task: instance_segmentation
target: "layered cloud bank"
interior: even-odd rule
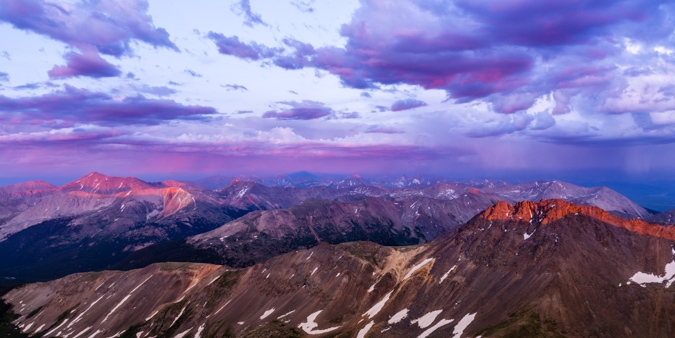
[[[574,1],[399,1],[367,0],[344,2],[340,6],[310,2],[268,4],[246,0],[225,4],[204,1],[187,6],[137,0],[94,1],[0,0],[0,31],[8,42],[0,54],[0,162],[19,172],[60,163],[64,172],[78,170],[76,164],[83,156],[95,171],[108,164],[148,171],[238,171],[242,168],[269,172],[300,169],[386,172],[425,171],[444,172],[518,170],[581,170],[608,169],[629,172],[669,171],[675,163],[661,154],[672,151],[675,134],[675,6],[667,1],[624,0],[596,2]],[[190,162],[168,166],[146,164],[149,158]]]

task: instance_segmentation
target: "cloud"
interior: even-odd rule
[[[405,133],[404,131],[392,128],[386,127],[375,126],[371,126],[364,131],[366,133],[390,134],[401,134]]]
[[[250,1],[248,0],[239,0],[239,2],[235,4],[232,8],[235,13],[244,16],[244,24],[252,28],[255,24],[259,24],[265,26],[267,25],[261,18],[260,14],[253,12],[251,8]]]
[[[115,66],[103,59],[96,51],[91,48],[85,48],[83,54],[73,52],[66,54],[67,66],[56,66],[49,71],[48,74],[51,78],[64,78],[82,76],[86,76],[95,78],[112,77],[118,77],[122,72]]]
[[[164,96],[169,96],[174,94],[178,92],[174,89],[164,86],[150,86],[146,84],[144,84],[140,86],[133,86],[134,89],[140,92],[150,94],[156,95],[161,97]]]
[[[248,88],[242,85],[232,84],[226,84],[228,85],[223,85],[221,86],[227,89],[227,91],[248,91]]]
[[[55,40],[63,42],[82,53],[69,53],[65,56],[68,61],[68,66],[57,66],[49,72],[52,77],[85,76],[99,77],[118,76],[121,72],[101,58],[98,53],[118,57],[133,54],[131,41],[141,41],[156,47],[168,48],[177,51],[176,45],[170,41],[168,32],[162,28],[155,27],[149,14],[147,1],[143,0],[117,1],[113,0],[83,1],[72,2],[68,1],[22,0],[0,0],[0,20],[8,23],[19,29],[47,36]]]
[[[186,74],[187,73],[193,77],[201,78],[202,76],[202,75],[194,71],[189,69],[185,69]]]
[[[393,111],[399,111],[412,109],[424,106],[428,106],[426,102],[414,99],[407,99],[403,100],[400,100],[396,101],[392,104],[391,109]]]
[[[220,54],[231,55],[239,58],[252,60],[256,60],[273,57],[281,50],[276,49],[272,49],[254,42],[249,44],[240,41],[237,36],[227,37],[222,34],[213,32],[209,32],[206,36],[215,43],[218,48]]]
[[[186,106],[171,100],[158,100],[148,99],[142,96],[128,97],[121,99],[114,98],[106,94],[79,89],[65,84],[65,90],[34,97],[14,98],[0,96],[0,119],[9,123],[18,124],[29,124],[35,121],[62,121],[67,124],[82,123],[91,123],[101,125],[157,125],[164,121],[177,120],[205,120],[209,116],[217,113],[214,108],[201,106]]]
[[[300,0],[294,0],[290,3],[300,11],[304,13],[313,13],[315,9],[313,6],[315,2],[315,0],[302,1]]]
[[[108,141],[112,138],[116,138],[128,134],[124,132],[116,130],[103,130],[99,128],[91,128],[87,129],[77,128],[64,128],[47,131],[35,132],[29,132],[0,135],[0,144],[9,144],[25,146],[52,147],[57,147],[65,145],[77,146],[95,143],[102,143]]]
[[[18,90],[31,90],[38,89],[42,87],[42,84],[40,83],[29,83],[22,85],[13,87],[13,89]]]
[[[8,82],[9,80],[9,74],[8,74],[4,72],[0,72],[0,81],[3,82]]]
[[[270,51],[269,47],[250,43],[246,53],[220,52],[251,60],[269,59],[276,65],[285,69],[299,69],[309,67],[324,70],[339,77],[343,85],[357,89],[376,88],[380,85],[408,84],[430,89],[442,89],[456,104],[480,100],[490,103],[495,112],[510,114],[529,109],[538,98],[554,93],[557,105],[553,112],[558,115],[570,112],[576,97],[587,98],[597,111],[610,112],[619,110],[604,106],[604,101],[615,98],[628,88],[625,76],[648,76],[650,66],[672,57],[666,52],[672,43],[669,39],[675,27],[669,15],[675,9],[667,0],[622,0],[597,2],[575,1],[543,2],[535,0],[508,2],[497,0],[475,1],[466,0],[436,1],[403,0],[394,2],[383,0],[361,0],[361,7],[355,11],[350,22],[342,26],[340,33],[346,40],[344,47],[316,47],[287,37],[283,42],[285,49],[263,54],[259,51]],[[405,25],[400,25],[402,13],[405,13]]]
[[[344,113],[340,113],[340,117],[344,119],[357,119],[361,117],[359,113],[357,112],[342,112]]]
[[[279,102],[292,108],[278,111],[275,110],[264,113],[262,118],[273,118],[281,120],[309,120],[318,119],[333,114],[334,111],[320,102],[305,100],[301,102],[291,101]]]
[[[551,114],[544,112],[538,112],[534,117],[534,123],[535,124],[530,127],[532,130],[545,130],[552,127],[557,123]]]

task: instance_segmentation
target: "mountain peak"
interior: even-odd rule
[[[513,204],[503,201],[501,201],[488,208],[477,216],[477,219],[483,219],[493,221],[510,221],[531,223],[538,224],[542,226],[555,222],[567,216],[576,216],[581,215],[594,218],[611,225],[626,229],[640,234],[675,240],[675,227],[663,226],[655,224],[651,224],[639,219],[632,219],[628,220],[615,216],[604,210],[598,207],[592,206],[580,205],[560,199],[546,199],[538,202],[528,201],[524,201]]]
[[[136,189],[140,189],[153,188],[150,184],[134,177],[119,177],[109,176],[96,172],[92,172],[79,179],[64,185],[61,189],[69,191],[78,190],[95,193],[114,193]]]
[[[0,194],[7,194],[11,196],[23,196],[35,194],[45,193],[54,191],[58,189],[58,187],[42,180],[32,181],[11,185],[6,187],[0,187]]]

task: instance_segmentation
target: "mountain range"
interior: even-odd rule
[[[559,181],[538,181],[514,185],[501,181],[450,181],[439,178],[409,177],[366,179],[356,175],[341,179],[326,179],[307,173],[264,179],[235,178],[224,186],[211,191],[193,182],[166,181],[148,182],[132,177],[114,177],[93,173],[59,187],[42,181],[30,182],[0,188],[0,255],[9,258],[0,262],[0,284],[50,280],[72,273],[112,268],[127,269],[142,267],[155,262],[180,261],[225,264],[234,267],[245,267],[294,250],[312,247],[324,242],[334,244],[353,241],[370,241],[383,245],[411,245],[429,242],[441,234],[455,228],[498,201],[512,202],[559,198],[579,204],[597,206],[623,218],[651,219],[649,212],[625,197],[606,187],[586,188]],[[267,182],[269,187],[256,181]]]
[[[311,248],[294,250],[245,268],[198,263],[159,263],[131,271],[107,271],[76,274],[48,282],[31,284],[10,291],[2,298],[15,312],[15,333],[48,337],[305,337],[630,337],[669,337],[675,333],[675,295],[670,288],[675,279],[675,227],[649,223],[639,219],[625,219],[597,207],[577,204],[560,199],[548,199],[537,202],[496,202],[466,222],[437,236],[427,243],[409,246],[382,246],[371,242],[321,243]]]

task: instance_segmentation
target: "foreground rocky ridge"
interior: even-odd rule
[[[504,336],[631,337],[672,336],[675,331],[675,295],[670,287],[675,278],[675,241],[664,227],[639,221],[626,221],[597,208],[572,204],[561,200],[544,200],[539,203],[525,202],[516,204],[498,203],[463,225],[424,245],[392,248],[365,242],[348,243],[337,245],[321,244],[311,249],[292,252],[245,269],[233,269],[217,265],[174,263],[155,264],[140,270],[76,274],[52,282],[32,284],[12,291],[3,297],[21,317],[14,322],[25,333],[47,337],[109,337],[113,336],[170,337],[275,336],[363,337],[500,337]]]

